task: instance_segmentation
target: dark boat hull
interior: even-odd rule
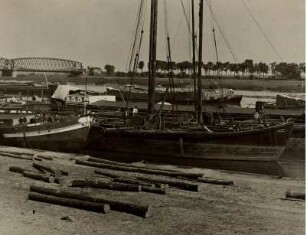
[[[87,121],[82,123],[78,122],[73,124],[61,127],[56,128],[52,128],[40,130],[30,130],[23,132],[19,132],[1,133],[0,139],[2,145],[40,149],[56,151],[69,152],[78,152],[86,145],[90,129],[90,125]]]
[[[127,154],[145,158],[155,159],[159,162],[182,162],[195,163],[194,165],[211,168],[252,172],[258,172],[250,165],[258,165],[258,168],[269,165],[278,166],[277,162],[284,149],[292,128],[292,122],[274,127],[250,131],[222,133],[208,133],[203,131],[195,132],[184,131],[175,133],[163,131],[147,131],[108,129],[93,128],[91,134],[88,147],[92,149],[113,152],[123,155]],[[278,170],[271,172],[271,174],[279,174]]]
[[[194,103],[193,92],[183,92],[177,91],[174,98],[168,94],[164,98],[165,94],[164,92],[156,92],[155,94],[155,98],[156,102],[161,102],[163,101],[177,104],[190,105]],[[135,102],[143,102],[148,100],[148,93],[144,92],[131,92],[123,90],[120,91],[115,89],[108,89],[107,92],[108,95],[112,95],[116,96],[116,100],[123,100],[122,98],[126,99],[125,100],[129,99],[129,98]],[[218,97],[214,98],[212,97],[204,99],[203,102],[208,105],[216,105],[225,104],[240,105],[242,99],[242,95],[232,95],[234,96],[230,96]]]

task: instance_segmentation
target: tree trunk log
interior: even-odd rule
[[[198,181],[201,182],[211,184],[221,185],[225,185],[229,186],[234,185],[234,182],[229,180],[218,179],[204,178],[198,178]]]
[[[19,159],[26,160],[33,160],[32,157],[28,157],[20,155],[9,153],[5,153],[1,152],[0,155],[0,157],[6,157]]]
[[[95,173],[98,174],[105,176],[107,176],[112,178],[116,180],[118,179],[122,179],[126,180],[123,178],[127,176],[123,173],[111,172],[107,172],[100,170],[94,170]],[[160,182],[155,182],[154,184],[156,188],[161,188],[159,189],[168,188],[168,184],[158,183]],[[130,178],[139,182],[140,182],[148,184],[150,184],[150,183],[143,181],[137,180],[136,177],[134,178]]]
[[[91,162],[79,160],[76,160],[76,164],[84,165],[94,167],[106,169],[110,169],[122,171],[135,172],[143,173],[148,174],[160,175],[167,176],[178,177],[182,177],[192,179],[196,179],[203,176],[203,174],[194,173],[176,172],[170,172],[159,170],[148,169],[142,168],[129,167],[125,166],[114,165],[102,163]]]
[[[21,174],[25,171],[31,172],[31,170],[21,167],[17,166],[11,166],[10,168],[9,166],[9,171],[19,173]]]
[[[119,211],[128,213],[140,216],[146,218],[152,216],[152,208],[149,206],[140,205],[124,202],[97,197],[93,197],[89,196],[83,194],[70,192],[66,190],[61,190],[44,187],[38,186],[31,186],[29,191],[60,197],[75,199],[92,202],[101,203],[106,203],[110,205],[111,210]]]
[[[175,179],[157,179],[150,177],[137,177],[138,180],[140,180],[148,182],[164,184],[168,184],[170,186],[181,189],[189,191],[193,191],[198,192],[199,190],[199,184],[189,183]]]
[[[295,192],[287,191],[286,194],[286,198],[293,198],[303,200],[305,200],[305,193],[303,192]]]
[[[138,179],[130,178],[116,178],[112,181],[115,182],[130,184],[139,185],[143,187],[143,186],[151,188],[155,188],[156,187],[155,184],[145,182],[137,180]]]
[[[37,155],[37,158],[42,158],[40,159],[48,160],[52,161],[53,159],[53,157],[49,156]]]
[[[93,202],[84,201],[75,199],[65,198],[54,196],[37,193],[30,192],[28,195],[28,199],[43,202],[60,205],[70,207],[81,209],[98,212],[102,213],[106,213],[110,210],[110,206],[107,204],[105,204]]]
[[[140,169],[144,169],[159,170],[166,172],[178,172],[180,171],[165,169],[163,169],[151,167],[142,166],[138,166],[127,163],[118,162],[104,159],[100,158],[99,158],[90,157],[86,160],[90,162],[103,163],[113,165],[117,165],[121,166],[132,167]]]
[[[94,172],[101,175],[110,177],[114,179],[119,178],[123,178],[127,176],[123,173],[113,172],[107,172],[99,170],[94,170]]]
[[[54,182],[54,178],[49,176],[44,175],[40,173],[36,173],[28,171],[24,171],[22,174],[24,175],[22,176],[29,178],[38,180],[50,183],[53,183]]]
[[[146,192],[154,193],[159,194],[167,194],[168,189],[166,188],[154,188],[146,186],[142,186],[141,191]]]
[[[122,183],[108,182],[103,181],[99,180],[84,180],[78,179],[76,180],[72,180],[70,186],[73,187],[88,187],[106,189],[119,191],[123,191],[140,192],[141,190],[141,186],[139,185]]]
[[[63,175],[68,175],[68,172],[67,171],[58,169],[52,166],[50,166],[43,164],[33,162],[33,167],[37,168],[35,169],[46,171],[51,173],[56,177]]]

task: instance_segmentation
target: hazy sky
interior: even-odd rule
[[[50,57],[71,59],[81,61],[84,65],[104,67],[105,64],[110,63],[123,71],[126,67],[139,0],[0,0],[0,57],[12,58],[21,57]],[[305,57],[305,6],[304,0],[244,0],[268,37],[282,58],[288,62],[303,62]],[[216,14],[232,46],[241,62],[250,57],[256,61],[263,61],[267,62],[280,61],[259,30],[246,9],[241,0],[211,0]],[[172,45],[172,56],[174,61],[188,60],[191,56],[188,44],[188,32],[180,0],[167,0],[170,34]],[[204,48],[203,55],[205,61],[214,60],[214,56],[211,31],[212,19],[205,4],[205,13]],[[163,11],[164,0],[159,0],[158,59],[165,59],[164,9]],[[227,48],[219,32],[216,27],[216,34],[220,61],[234,61]],[[144,43],[142,48],[141,59],[147,62],[148,47],[149,1],[148,0]],[[190,0],[183,0],[187,11]]]

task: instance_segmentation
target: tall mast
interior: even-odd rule
[[[191,8],[192,16],[192,58],[193,74],[192,74],[194,82],[194,105],[195,115],[197,119],[197,89],[196,72],[196,66],[195,53],[196,55],[195,46],[196,43],[195,38],[195,24],[194,7],[194,0],[191,0],[191,4],[192,10]]]
[[[149,90],[148,91],[149,95],[148,100],[148,111],[150,115],[154,114],[155,94],[154,95],[155,91],[156,69],[156,55],[157,35],[157,16],[158,0],[151,0],[151,7],[150,28],[150,40],[149,61],[149,82],[148,86]]]
[[[200,0],[199,11],[199,43],[198,62],[198,97],[197,101],[198,105],[198,123],[201,124],[203,123],[202,112],[202,79],[201,81],[202,73],[202,47],[203,29],[203,1],[205,0]]]

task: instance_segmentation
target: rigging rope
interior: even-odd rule
[[[170,91],[170,95],[172,98],[172,110],[174,114],[176,104],[175,97],[175,87],[174,83],[173,76],[172,59],[171,56],[170,37],[169,32],[168,17],[168,13],[166,0],[164,0],[164,14],[166,38],[166,48],[167,48],[166,52],[168,67],[168,74]],[[165,96],[161,107],[163,107],[164,101],[167,94],[165,92]],[[168,91],[168,88],[167,89]]]
[[[136,23],[135,30],[134,40],[131,47],[131,56],[130,58],[128,71],[133,73],[131,75],[131,79],[128,96],[126,104],[126,111],[129,107],[129,103],[132,99],[132,90],[134,86],[134,78],[135,74],[137,71],[139,61],[140,53],[142,42],[144,30],[143,31],[145,19],[144,14],[145,14],[144,5],[146,2],[146,0],[140,0]]]
[[[247,5],[245,1],[243,0],[241,0],[241,1],[253,20],[260,31],[272,49],[277,56],[282,62],[283,60],[282,58],[274,46],[271,41],[268,37],[267,34],[266,34],[261,26],[258,21],[253,14],[250,9]]]
[[[213,18],[223,38],[231,54],[236,62],[240,61],[239,60],[233,49],[225,32],[221,26],[221,25],[216,15],[215,14],[211,5],[211,2],[205,1],[208,6],[209,10],[210,11]]]
[[[144,10],[144,4],[146,0],[139,0],[138,11],[136,19],[134,31],[133,30],[134,39],[131,45],[130,52],[130,56],[128,66],[128,70],[129,72],[132,71],[133,66],[132,65],[135,56],[137,45],[138,42],[139,44],[139,39],[141,30],[141,26]]]

